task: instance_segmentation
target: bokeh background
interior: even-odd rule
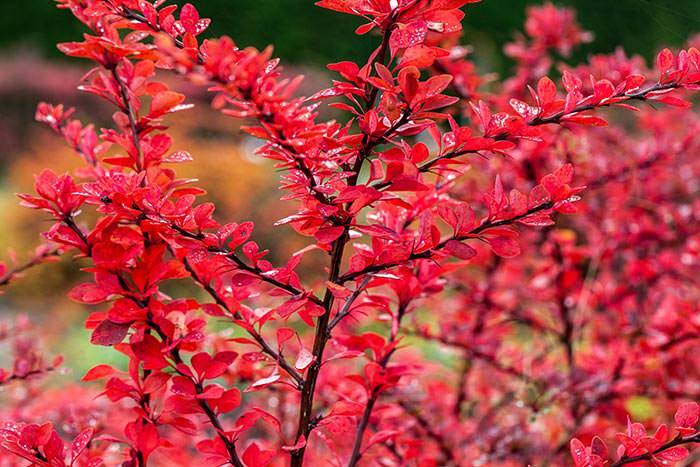
[[[0,227],[0,256],[4,261],[13,256],[24,259],[41,240],[39,233],[49,226],[42,214],[19,207],[15,193],[32,191],[33,175],[48,165],[57,170],[67,170],[77,161],[58,139],[33,121],[34,108],[38,100],[77,106],[80,119],[108,126],[111,110],[92,96],[82,95],[75,89],[87,64],[61,57],[54,46],[56,42],[75,40],[84,32],[68,12],[56,9],[51,0],[4,0],[0,17]],[[278,202],[277,174],[270,164],[251,155],[256,143],[239,135],[238,123],[209,110],[205,94],[192,88],[191,95],[198,104],[196,109],[171,120],[177,145],[190,150],[197,162],[180,168],[180,175],[199,178],[218,207],[220,219],[256,221],[256,239],[263,245],[274,245],[280,257],[305,245],[305,240],[287,230],[274,230],[272,223],[286,214],[285,204]],[[314,92],[330,80],[323,70],[324,63],[345,60],[363,61],[378,40],[372,36],[359,37],[352,34],[358,19],[315,7],[312,0],[200,0],[197,5],[203,15],[214,19],[210,35],[231,35],[239,45],[265,46],[271,43],[291,73],[301,72],[307,76],[302,92]],[[577,8],[580,23],[595,34],[595,40],[578,51],[570,60],[577,61],[592,53],[613,51],[617,46],[650,59],[660,46],[678,46],[700,29],[700,0],[563,0],[555,3]],[[34,270],[8,288],[0,298],[0,322],[23,312],[37,322],[50,353],[64,354],[76,378],[97,361],[118,363],[115,351],[89,346],[89,335],[81,326],[87,310],[65,299],[65,291],[81,280],[80,263],[67,259]],[[468,8],[464,40],[474,47],[474,57],[482,72],[507,76],[511,65],[501,49],[522,26],[527,5],[541,3],[528,0],[485,0]],[[0,367],[5,352],[0,343]]]

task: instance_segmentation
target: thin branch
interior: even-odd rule
[[[11,269],[7,270],[5,274],[0,279],[0,287],[7,285],[18,275],[33,267],[41,264],[50,257],[59,257],[62,253],[62,248],[55,248],[47,249],[29,260]]]
[[[522,214],[509,218],[497,221],[489,220],[485,221],[479,226],[473,229],[466,234],[460,236],[447,238],[431,249],[420,253],[413,253],[403,260],[394,262],[369,266],[361,270],[345,274],[338,279],[338,283],[341,284],[353,280],[366,274],[380,272],[406,263],[407,262],[419,259],[428,259],[432,257],[434,253],[444,248],[448,242],[455,240],[458,241],[463,241],[474,237],[489,229],[509,225],[528,217],[536,213],[553,208],[554,204],[550,201],[548,201],[532,208]]]
[[[303,436],[308,440],[308,436],[313,428],[312,417],[315,389],[317,380],[322,364],[325,347],[329,337],[329,326],[331,312],[335,301],[335,297],[330,288],[327,286],[323,301],[324,314],[319,317],[317,321],[312,354],[315,359],[307,371],[306,382],[302,390],[299,412],[299,417],[296,438],[296,442]],[[346,245],[349,239],[348,228],[346,224],[343,233],[335,240],[331,255],[331,262],[329,271],[328,282],[337,284],[340,276],[340,270]],[[371,151],[370,145],[375,143],[365,137],[365,143],[359,152],[353,168],[354,171],[348,181],[349,186],[356,184],[364,159],[362,155]],[[377,58],[384,61],[386,53],[389,47],[390,31],[394,22],[392,17],[392,23],[388,25],[384,34]],[[291,467],[301,467],[303,463],[305,446],[291,453]],[[378,93],[372,91],[368,100],[368,105],[373,108]]]
[[[374,407],[380,396],[382,391],[382,387],[374,387],[368,399],[364,410],[357,427],[350,459],[348,463],[348,467],[355,467],[359,461],[363,453],[362,448],[363,437],[369,422]],[[396,344],[398,337],[398,331],[400,328],[401,322],[408,308],[409,303],[401,303],[394,318],[390,333],[389,341],[387,344],[391,349],[380,359],[379,364],[381,368],[386,369],[396,349]]]
[[[512,366],[503,363],[497,360],[495,356],[472,347],[465,343],[451,340],[444,337],[408,330],[407,333],[425,340],[437,342],[446,346],[462,350],[472,358],[477,359],[486,363],[493,368],[501,372],[515,377],[529,383],[536,382],[535,378],[524,373]]]
[[[286,373],[296,381],[298,389],[303,387],[304,379],[300,373],[286,360],[282,354],[274,350],[267,342],[262,335],[255,330],[252,326],[244,328],[260,346],[265,353],[272,357],[279,366],[284,369]],[[200,277],[186,258],[181,261],[185,268],[190,274],[193,280],[203,288],[216,302],[220,306],[227,310],[235,319],[242,320],[243,316],[238,311],[232,312],[227,303],[212,286]]]
[[[352,305],[359,296],[365,289],[367,285],[371,279],[371,275],[366,276],[352,293],[346,300],[343,306],[329,324],[328,329],[330,334],[336,326],[348,315],[350,314]]]
[[[230,462],[236,467],[244,467],[244,465],[238,456],[235,445],[226,435],[221,424],[216,414],[205,399],[197,398],[198,404],[202,409],[224,444],[230,457]],[[129,287],[128,283],[123,277],[118,275],[119,284],[128,294],[123,296],[133,301],[140,307],[147,309],[149,305],[148,301],[140,300],[131,295],[133,292]],[[63,222],[80,237],[86,244],[88,252],[88,256],[92,256],[92,249],[88,240],[84,233],[78,228],[71,218],[66,218]],[[148,326],[153,329],[164,342],[169,343],[169,339],[166,333],[151,318],[147,322]],[[180,355],[178,349],[175,345],[169,352],[176,364],[180,364],[184,361]],[[201,394],[205,391],[200,383],[193,381],[197,394]],[[182,375],[191,379],[188,375]]]
[[[33,378],[33,377],[53,372],[57,369],[50,365],[49,367],[31,370],[23,374],[17,374],[15,373],[0,381],[0,387],[4,386],[15,381],[26,381]]]
[[[529,126],[540,126],[548,124],[560,124],[564,118],[579,113],[600,108],[608,107],[625,101],[634,100],[644,101],[648,99],[649,94],[661,91],[680,88],[681,86],[677,83],[657,84],[633,94],[620,93],[610,98],[612,100],[624,98],[625,99],[603,104],[591,104],[581,105],[574,108],[567,112],[563,111],[547,117],[537,117],[525,123]],[[445,154],[436,157],[424,163],[418,167],[419,172],[427,172],[433,168],[436,164],[443,160],[453,159],[468,154],[480,154],[479,151],[456,149]],[[491,137],[496,141],[501,141],[506,140],[513,136],[507,133],[505,133]],[[391,182],[382,182],[373,186],[376,189],[382,189],[389,186]]]
[[[634,456],[623,456],[622,458],[610,465],[610,467],[618,467],[624,465],[647,460],[653,460],[658,455],[671,448],[682,445],[700,443],[700,433],[687,437],[683,437],[679,436],[668,442],[652,452]]]
[[[143,171],[144,165],[143,156],[140,143],[140,132],[138,126],[138,117],[134,108],[129,94],[130,90],[126,84],[119,75],[117,69],[117,65],[109,69],[113,78],[119,87],[121,98],[123,102],[122,110],[127,115],[131,129],[133,143],[137,158],[136,161],[136,168],[139,173],[142,169]]]
[[[452,449],[442,435],[433,429],[429,421],[422,416],[420,412],[403,401],[399,401],[398,404],[408,414],[414,419],[430,439],[431,439],[436,443],[444,459],[444,463],[439,465],[447,466],[450,465],[457,465],[457,461],[454,456]]]

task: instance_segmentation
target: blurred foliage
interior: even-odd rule
[[[626,402],[625,407],[633,419],[638,420],[650,420],[657,414],[652,400],[647,397],[639,396],[635,396],[629,398]]]
[[[241,45],[254,45],[258,47],[274,44],[278,55],[289,62],[323,64],[344,59],[362,60],[375,42],[371,37],[357,37],[351,33],[359,24],[358,19],[315,7],[312,0],[201,0],[196,3],[202,14],[214,19],[210,33],[214,35],[230,35]],[[582,55],[594,52],[608,52],[620,44],[629,52],[640,53],[648,57],[661,45],[679,45],[691,34],[700,30],[700,9],[697,0],[557,0],[557,4],[573,6],[577,9],[582,26],[596,33],[596,41],[581,51]],[[68,14],[53,8],[51,0],[5,0],[4,14],[0,16],[0,48],[13,44],[23,44],[39,47],[46,53],[57,56],[54,43],[75,39],[82,30],[80,25]],[[513,32],[522,29],[526,6],[542,2],[530,0],[483,0],[480,4],[467,6],[468,15],[465,21],[466,41],[481,46],[488,52],[497,50],[512,37]],[[494,64],[494,71],[504,71],[508,62],[497,60]],[[173,3],[185,3],[179,0]]]

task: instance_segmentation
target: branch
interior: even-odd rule
[[[330,334],[336,326],[348,315],[350,314],[352,305],[354,302],[365,289],[368,283],[371,279],[371,276],[367,275],[363,280],[346,300],[342,308],[338,312],[329,325],[328,328]]]
[[[52,248],[47,248],[26,262],[6,271],[4,275],[0,279],[0,287],[7,285],[18,275],[33,267],[43,263],[43,262],[52,257],[59,257],[63,252],[60,247]]]
[[[247,264],[232,250],[225,248],[204,245],[209,252],[221,255],[234,262],[239,269],[255,275],[260,280],[276,287],[294,296],[306,296],[313,302],[318,305],[322,305],[322,301],[317,296],[308,293],[289,284],[286,284],[264,274],[264,272],[258,268]],[[192,232],[177,225],[161,217],[157,214],[153,214],[158,216],[158,220],[167,222],[170,228],[180,234],[184,237],[202,242],[206,238],[204,234]],[[148,214],[144,212],[145,215],[150,215]]]
[[[435,431],[427,420],[421,415],[419,411],[411,407],[405,401],[399,401],[398,404],[407,414],[411,415],[425,432],[437,445],[446,463],[440,465],[458,465],[451,448],[447,443],[443,436]]]
[[[524,213],[513,217],[497,221],[489,220],[485,221],[479,226],[473,229],[466,234],[460,236],[447,238],[431,249],[420,253],[413,253],[406,259],[399,261],[369,266],[361,270],[345,274],[338,279],[338,283],[341,284],[353,280],[366,274],[380,272],[406,263],[418,259],[428,259],[432,257],[434,253],[444,248],[447,243],[454,240],[458,241],[462,241],[470,239],[489,229],[509,225],[528,217],[538,212],[550,209],[554,206],[550,200],[530,209]]]
[[[35,376],[37,376],[52,372],[57,369],[52,366],[44,368],[31,370],[23,374],[14,373],[4,379],[0,380],[0,387],[4,386],[12,382],[17,381],[26,381],[33,378]]]
[[[619,104],[619,103],[632,100],[644,101],[648,99],[649,94],[668,90],[677,89],[683,87],[678,83],[672,82],[664,84],[657,83],[647,88],[634,93],[627,93],[623,91],[608,98],[606,103],[590,104],[585,104],[577,106],[569,111],[562,111],[547,117],[543,117],[539,116],[526,122],[530,126],[536,126],[550,124],[560,124],[563,118],[587,111]]]
[[[197,398],[198,405],[202,409],[224,444],[230,457],[229,461],[236,467],[245,467],[237,454],[235,444],[226,436],[222,426],[216,414],[205,399]],[[139,307],[148,309],[149,305],[148,301],[140,300],[130,294],[134,292],[130,289],[127,281],[122,276],[117,275],[120,285],[128,294],[123,296],[128,299],[134,301]],[[92,249],[86,236],[77,226],[71,217],[63,222],[80,237],[85,241],[89,253],[87,255],[91,257],[92,253]],[[156,332],[163,342],[170,344],[167,334],[151,318],[147,322],[148,326]],[[170,355],[177,365],[184,362],[176,345],[174,346],[168,345]],[[197,394],[201,394],[205,391],[202,385],[191,377],[175,369],[178,373],[188,378],[194,383]]]
[[[140,133],[137,122],[138,118],[135,109],[131,103],[131,99],[129,95],[129,89],[125,82],[120,77],[117,71],[117,65],[116,65],[110,69],[111,75],[117,84],[120,91],[121,98],[123,102],[122,110],[128,117],[132,135],[132,139],[136,153],[136,168],[137,172],[143,171],[144,162],[139,137]]]
[[[567,112],[563,111],[559,112],[548,117],[537,117],[525,122],[529,126],[533,127],[551,124],[561,124],[563,119],[586,111],[607,107],[618,104],[622,102],[635,100],[644,101],[648,99],[649,94],[662,91],[681,88],[681,84],[675,83],[660,84],[658,83],[648,88],[631,94],[625,94],[624,91],[609,98],[610,102],[601,104],[590,104],[580,105]],[[427,172],[440,161],[448,159],[452,159],[469,154],[480,154],[480,151],[456,149],[424,163],[418,167],[419,172]],[[507,140],[514,137],[514,135],[505,132],[491,138],[495,141],[500,141]],[[391,182],[383,182],[372,186],[376,189],[382,189],[389,186]]]
[[[243,95],[243,99],[250,104],[255,105],[255,118],[261,125],[268,135],[268,141],[272,144],[285,151],[293,163],[295,168],[302,172],[308,181],[310,194],[321,203],[327,205],[332,205],[332,202],[322,193],[315,190],[316,183],[313,172],[306,166],[303,156],[294,145],[290,144],[283,135],[276,135],[271,132],[270,123],[275,121],[274,115],[269,114],[270,110],[266,108],[260,108],[252,97],[249,90],[239,90]],[[133,20],[143,24],[150,28],[153,32],[167,35],[173,42],[177,48],[182,49],[186,48],[185,44],[179,39],[166,32],[157,24],[150,23],[147,18],[140,13],[125,7],[115,12],[128,20]],[[230,84],[227,80],[208,73],[207,75],[210,81],[223,86],[226,86]],[[203,65],[207,62],[201,51],[197,50],[197,64]]]
[[[335,299],[331,290],[327,287],[323,302],[324,314],[318,318],[312,353],[315,360],[308,369],[306,381],[302,389],[298,424],[296,438],[297,442],[303,436],[307,438],[312,429],[311,420],[316,382],[320,371],[323,355],[328,338],[328,328],[331,310]],[[342,235],[334,243],[334,247],[332,252],[329,276],[329,282],[337,283],[339,275],[345,245],[349,237],[346,229]],[[305,446],[291,453],[291,467],[302,467],[303,461]]]
[[[303,436],[307,439],[313,427],[311,421],[316,383],[322,364],[325,347],[329,337],[329,331],[330,315],[334,304],[335,298],[330,288],[327,286],[323,301],[324,314],[318,318],[312,353],[314,360],[307,372],[306,383],[302,390],[296,438],[296,442]],[[331,262],[328,279],[329,283],[339,283],[340,271],[345,247],[349,239],[347,223],[340,237],[335,240],[331,256]],[[356,184],[364,159],[363,154],[368,154],[375,142],[366,137],[363,141],[353,168],[353,173],[348,181],[349,186]],[[377,58],[383,61],[389,46],[390,32],[393,26],[393,16],[392,20],[385,30]],[[302,467],[304,458],[305,446],[291,453],[291,467]],[[373,89],[368,97],[368,109],[374,106],[378,93]]]
[[[700,443],[700,433],[695,433],[697,434],[687,437],[678,436],[652,452],[630,457],[625,456],[609,466],[612,467],[617,467],[628,464],[648,460],[653,460],[656,455],[660,454],[669,449],[680,445],[689,444]]]
[[[274,350],[267,342],[262,335],[255,330],[252,326],[246,326],[245,329],[261,347],[263,351],[274,359],[278,364],[282,368],[296,381],[298,389],[304,386],[304,379],[288,361],[284,358],[282,354]],[[243,316],[237,311],[232,313],[226,302],[211,285],[198,276],[187,259],[183,258],[182,262],[185,268],[190,274],[194,281],[200,285],[218,304],[229,312],[235,319],[242,320]]]
[[[205,399],[197,398],[197,403],[204,412],[219,437],[224,444],[229,455],[229,461],[236,467],[246,467],[238,456],[234,442],[227,437],[218,416]],[[175,366],[175,370],[181,375],[191,380],[195,386],[195,390],[198,395],[204,393],[204,389],[201,383],[197,381],[190,376],[181,372]],[[151,321],[149,324],[158,334],[161,339],[168,344],[169,341],[167,335],[156,323]],[[183,360],[179,353],[178,347],[171,347],[170,354],[176,364],[182,364]]]
[[[381,393],[381,385],[373,388],[357,427],[350,459],[348,463],[348,467],[355,467],[362,455],[362,445],[364,434],[368,425],[374,407]],[[395,324],[392,323],[389,341],[386,346],[391,349],[380,359],[379,364],[382,369],[386,369],[396,349],[395,345],[398,338],[398,332],[402,320],[407,310],[409,303],[401,303],[395,316]]]
[[[471,347],[467,344],[451,340],[444,337],[415,331],[408,331],[408,333],[426,340],[437,342],[444,345],[462,350],[471,357],[483,361],[498,371],[515,377],[528,383],[537,381],[534,377],[527,375],[514,367],[499,362],[494,355],[489,354]]]

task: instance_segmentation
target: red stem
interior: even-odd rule
[[[624,455],[622,458],[610,465],[610,467],[617,467],[628,464],[648,460],[652,460],[656,455],[660,454],[669,449],[680,445],[689,444],[700,443],[700,433],[699,433],[689,437],[683,437],[679,436],[668,442],[652,452],[630,457]]]
[[[314,357],[314,361],[308,369],[305,383],[302,390],[296,439],[297,441],[303,436],[307,439],[313,428],[312,417],[313,406],[316,382],[321,368],[325,347],[329,338],[329,329],[330,317],[335,300],[334,296],[330,288],[326,288],[323,302],[324,314],[318,318],[312,353]],[[328,279],[332,283],[338,283],[344,251],[349,238],[348,228],[346,224],[343,234],[335,241],[331,255],[331,262]],[[353,169],[353,174],[348,181],[349,186],[356,183],[365,158],[377,143],[367,137],[363,141],[363,145],[359,150]],[[389,47],[389,39],[391,34],[392,24],[386,27],[376,60],[384,60]],[[303,463],[305,446],[291,453],[291,467],[301,467]],[[371,108],[376,104],[377,92],[374,87],[368,98],[368,107]]]
[[[522,214],[509,218],[497,221],[488,220],[484,222],[479,226],[473,229],[466,234],[460,236],[448,238],[442,241],[433,248],[424,252],[418,253],[414,253],[404,260],[400,261],[369,266],[361,270],[345,274],[338,279],[338,283],[341,284],[353,280],[366,274],[378,272],[404,264],[409,261],[420,259],[429,259],[438,251],[444,248],[449,241],[463,241],[472,238],[489,229],[512,224],[536,213],[545,210],[552,209],[554,205],[550,200],[532,208]]]

